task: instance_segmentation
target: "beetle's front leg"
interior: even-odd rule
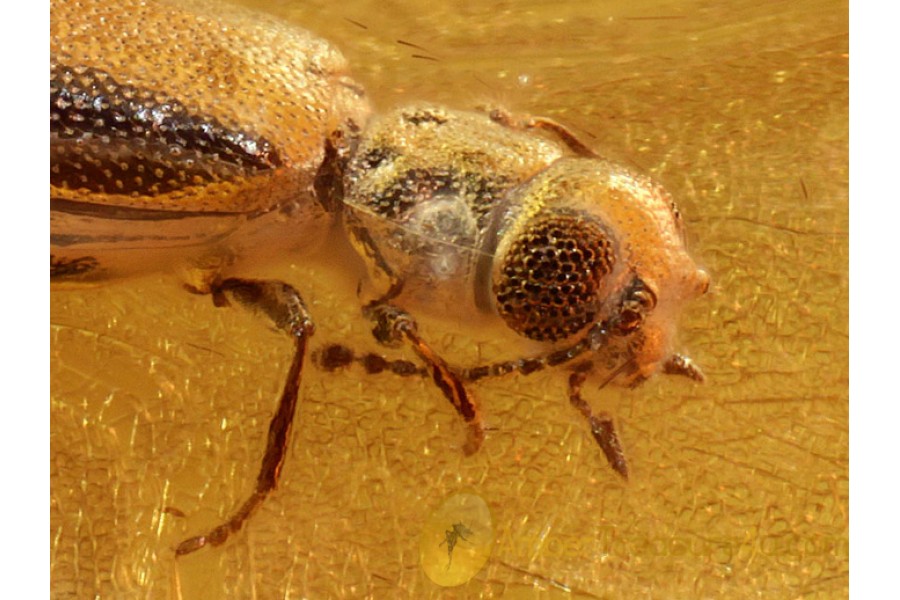
[[[612,417],[605,413],[594,414],[590,406],[581,396],[581,390],[587,378],[585,370],[578,369],[569,376],[569,401],[587,420],[591,428],[591,433],[603,452],[611,467],[625,479],[628,480],[628,471],[627,462],[618,436],[614,427]]]
[[[214,282],[206,292],[211,294],[216,306],[227,306],[233,300],[270,318],[277,327],[290,335],[294,342],[294,352],[277,410],[270,423],[266,446],[253,493],[228,520],[207,533],[189,538],[180,543],[176,549],[176,555],[180,556],[191,553],[207,545],[218,546],[225,542],[230,535],[239,531],[244,523],[276,487],[286,455],[298,399],[303,363],[308,341],[314,330],[314,326],[300,294],[290,285],[279,281],[269,281],[232,278]]]
[[[407,313],[401,309],[382,301],[377,301],[365,308],[364,313],[376,323],[372,333],[381,344],[394,345],[399,342],[409,343],[414,351],[423,361],[433,381],[467,424],[469,429],[464,451],[467,455],[471,455],[480,448],[484,439],[484,432],[480,412],[472,396],[464,385],[460,377],[419,334],[416,321]]]

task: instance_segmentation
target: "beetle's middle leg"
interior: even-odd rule
[[[391,346],[403,342],[408,343],[425,364],[427,370],[433,381],[468,425],[468,438],[463,451],[468,455],[472,454],[480,448],[484,439],[484,431],[480,413],[473,397],[466,388],[460,377],[418,332],[418,326],[413,317],[403,310],[389,303],[390,299],[398,294],[402,284],[398,283],[391,286],[391,290],[382,298],[371,303],[364,308],[364,314],[376,323],[372,333],[380,343]]]
[[[297,404],[303,364],[309,338],[314,333],[314,326],[300,294],[290,285],[280,281],[271,281],[230,278],[212,283],[206,293],[210,293],[216,306],[227,306],[233,300],[248,308],[265,315],[280,329],[290,335],[294,342],[294,352],[277,410],[270,423],[265,452],[260,466],[254,491],[229,519],[207,533],[189,538],[180,543],[176,549],[176,555],[189,554],[207,545],[217,546],[225,542],[230,535],[240,530],[244,523],[276,487],[286,455]]]
[[[371,262],[374,274],[386,284],[386,292],[378,298],[366,304],[363,309],[363,314],[375,323],[372,333],[381,344],[392,346],[402,343],[408,343],[423,362],[434,383],[468,425],[468,438],[463,451],[469,456],[481,447],[484,437],[484,431],[479,410],[472,396],[463,383],[462,379],[426,341],[418,332],[418,326],[414,318],[404,310],[391,303],[402,291],[403,283],[382,255],[377,244],[365,228],[350,225],[350,229],[357,251]]]

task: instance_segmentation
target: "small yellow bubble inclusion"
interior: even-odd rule
[[[429,517],[423,529],[420,540],[420,563],[427,576],[437,585],[448,587],[461,585],[472,579],[482,568],[490,556],[493,546],[494,534],[489,507],[480,496],[470,493],[459,493],[449,497]]]

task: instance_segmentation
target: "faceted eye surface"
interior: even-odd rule
[[[550,215],[534,219],[510,245],[494,283],[494,293],[499,313],[510,327],[525,337],[539,341],[554,341],[567,338],[594,321],[600,301],[598,293],[603,277],[612,271],[615,259],[612,241],[604,229],[594,219],[577,213]]]

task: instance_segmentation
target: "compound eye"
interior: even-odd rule
[[[567,338],[594,322],[600,305],[599,293],[604,277],[612,271],[615,260],[613,242],[603,227],[593,218],[582,214],[574,213],[539,216],[532,220],[511,244],[504,257],[493,287],[498,311],[509,327],[528,338],[540,341],[555,341]]]

